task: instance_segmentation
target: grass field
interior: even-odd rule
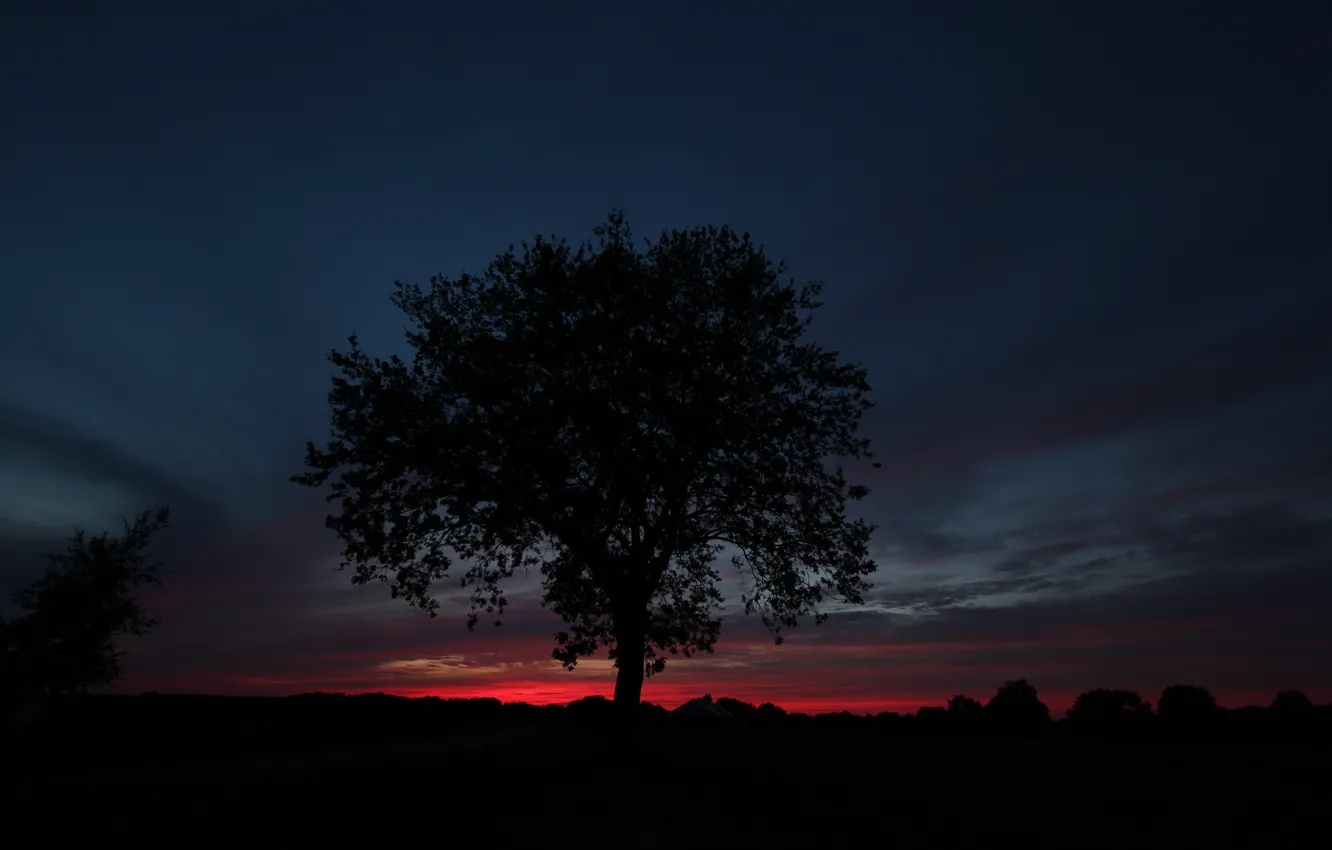
[[[1061,743],[906,741],[867,737],[780,738],[699,736],[662,731],[646,735],[634,771],[622,769],[613,744],[595,734],[566,729],[526,729],[346,751],[211,759],[150,768],[107,765],[62,772],[56,765],[45,780],[18,781],[10,798],[18,817],[44,824],[52,843],[87,836],[155,842],[422,841],[457,847],[993,847],[999,842],[1030,847],[1300,847],[1325,845],[1332,819],[1332,772],[1327,758],[1246,750],[1146,750]],[[620,828],[627,820],[635,825],[632,837]]]

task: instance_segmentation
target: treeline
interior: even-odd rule
[[[25,752],[39,762],[114,764],[264,753],[315,751],[413,742],[433,738],[487,734],[502,729],[539,727],[595,730],[614,723],[611,701],[591,696],[566,705],[539,706],[488,699],[407,698],[381,694],[355,695],[315,693],[283,698],[254,698],[148,694],[141,696],[83,696],[54,701],[35,717],[10,723],[6,736],[10,753]],[[1268,706],[1224,710],[1205,688],[1177,685],[1164,689],[1155,706],[1129,690],[1096,689],[1081,695],[1065,718],[1056,720],[1028,681],[1005,682],[985,703],[959,694],[944,707],[925,707],[914,713],[857,714],[842,712],[813,715],[727,698],[701,697],[673,711],[644,702],[641,717],[643,728],[695,734],[785,736],[852,735],[931,740],[1019,739],[1142,745],[1233,745],[1325,750],[1332,741],[1332,706],[1316,706],[1295,690],[1278,693]]]
[[[1155,707],[1133,690],[1095,689],[1080,695],[1064,718],[1056,719],[1030,682],[1018,680],[1005,683],[985,702],[963,695],[954,696],[945,707],[924,707],[913,713],[885,712],[871,715],[842,712],[813,715],[786,711],[772,704],[757,705],[729,698],[711,700],[709,696],[691,702],[695,710],[667,716],[645,708],[670,723],[749,734],[801,735],[846,734],[928,739],[1017,739],[1146,745],[1250,745],[1325,749],[1332,745],[1332,705],[1316,706],[1301,692],[1290,690],[1276,694],[1269,705],[1224,709],[1206,688],[1175,684],[1163,690]],[[567,710],[575,714],[581,709],[572,704]]]

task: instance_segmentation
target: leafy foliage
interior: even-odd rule
[[[978,715],[982,712],[983,707],[979,701],[961,694],[957,694],[950,698],[947,704],[947,711],[952,714],[962,716],[974,716]]]
[[[741,723],[746,724],[753,720],[757,712],[757,706],[751,703],[728,697],[720,697],[714,703]]]
[[[48,555],[50,563],[41,576],[15,592],[14,601],[24,613],[15,620],[1,624],[4,686],[7,692],[55,695],[81,692],[91,685],[109,683],[120,675],[119,652],[114,639],[125,634],[144,636],[157,624],[132,591],[142,584],[160,584],[161,563],[150,559],[148,549],[154,534],[169,523],[169,511],[165,507],[141,513],[133,522],[126,522],[122,536],[89,536],[83,528],[76,531],[63,553]]]
[[[639,251],[621,212],[613,212],[591,242],[578,247],[539,237],[499,256],[483,274],[433,278],[428,289],[396,282],[393,302],[408,316],[411,359],[370,357],[351,336],[348,349],[329,355],[339,372],[330,391],[333,437],[323,448],[307,445],[307,471],[292,479],[307,486],[329,485],[329,500],[341,503],[326,524],[339,535],[356,583],[380,580],[411,604],[436,614],[435,590],[457,560],[467,563],[458,583],[472,589],[469,628],[483,615],[499,620],[507,604],[502,583],[520,570],[541,570],[545,604],[566,621],[553,656],[569,667],[603,647],[618,655],[642,656],[646,676],[663,670],[666,656],[711,652],[720,630],[717,557],[727,545],[738,552],[731,562],[748,580],[745,611],[759,614],[776,637],[832,598],[858,602],[874,565],[867,555],[872,525],[846,517],[845,503],[867,494],[828,462],[871,457],[868,442],[855,436],[868,393],[865,371],[802,336],[818,303],[819,284],[783,283],[782,273],[749,238],[723,226],[670,232]]]
[[[1000,722],[1012,725],[1029,725],[1038,726],[1050,722],[1050,712],[1047,706],[1039,699],[1037,690],[1027,679],[1018,679],[1006,682],[998,688],[995,694],[985,705],[986,713]]]
[[[1120,722],[1133,717],[1139,717],[1150,713],[1150,703],[1144,702],[1138,693],[1130,690],[1098,688],[1080,694],[1067,714],[1068,719],[1075,724],[1106,724]]]
[[[1307,712],[1315,706],[1306,694],[1298,690],[1289,689],[1278,692],[1274,697],[1271,704],[1272,709],[1282,711]]]
[[[1207,689],[1200,686],[1176,684],[1165,687],[1158,701],[1158,714],[1165,721],[1192,721],[1209,717],[1217,712],[1217,704],[1215,698]]]

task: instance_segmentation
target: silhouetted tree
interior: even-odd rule
[[[1169,734],[1190,737],[1194,735],[1209,735],[1219,727],[1220,711],[1216,705],[1216,698],[1204,687],[1193,685],[1172,685],[1163,690],[1156,704],[1156,714]]]
[[[1311,700],[1302,692],[1298,690],[1283,690],[1276,694],[1271,704],[1271,708],[1275,711],[1294,712],[1303,712],[1311,710],[1314,706]]]
[[[588,728],[604,727],[611,716],[612,710],[611,700],[599,695],[592,695],[569,702],[565,710],[565,722],[569,725]]]
[[[340,537],[356,583],[384,580],[394,595],[435,614],[434,588],[458,558],[468,564],[460,583],[473,589],[469,628],[482,613],[499,618],[507,603],[501,585],[518,570],[541,568],[544,603],[569,625],[557,634],[554,657],[569,668],[604,645],[618,666],[614,701],[633,717],[645,678],[664,669],[666,655],[711,652],[719,631],[716,555],[730,545],[735,566],[751,583],[742,603],[777,636],[809,614],[822,621],[821,603],[830,595],[857,602],[875,565],[867,555],[872,525],[846,515],[846,502],[866,496],[830,460],[870,458],[869,444],[855,433],[868,403],[865,371],[802,336],[818,306],[819,284],[791,284],[748,236],[712,227],[670,232],[640,252],[621,213],[595,230],[597,242],[577,248],[541,238],[500,255],[481,276],[433,277],[429,290],[396,282],[392,301],[410,319],[411,360],[370,358],[350,336],[348,350],[329,355],[339,372],[329,395],[334,436],[322,449],[307,445],[308,471],[292,479],[307,486],[331,485],[328,498],[342,505],[326,522]]]
[[[955,734],[973,735],[982,732],[986,724],[986,713],[984,707],[979,701],[961,694],[957,694],[948,700],[946,713],[950,731]]]
[[[1263,713],[1261,724],[1263,728],[1279,739],[1285,738],[1297,742],[1305,749],[1313,749],[1319,736],[1316,731],[1318,726],[1322,725],[1323,739],[1327,741],[1328,724],[1317,724],[1317,708],[1303,692],[1296,690],[1283,690],[1275,695],[1268,710]]]
[[[759,730],[770,731],[780,729],[786,722],[788,715],[784,709],[770,702],[764,702],[757,707],[751,725]]]
[[[14,601],[23,613],[15,619],[0,625],[0,673],[7,702],[79,693],[93,685],[109,683],[119,676],[121,651],[116,647],[116,638],[126,634],[147,635],[156,623],[133,593],[139,585],[160,583],[160,562],[150,560],[148,550],[154,534],[169,522],[168,508],[143,512],[132,522],[126,521],[122,536],[89,536],[84,529],[77,529],[64,552],[48,555],[49,565],[37,579],[15,591]]]
[[[742,724],[748,724],[755,716],[757,708],[754,704],[728,697],[723,697],[716,700],[716,705],[724,710]]]
[[[1165,723],[1176,729],[1192,727],[1202,728],[1215,719],[1217,712],[1217,703],[1212,694],[1204,687],[1177,684],[1165,687],[1158,701],[1158,716]]]
[[[1034,733],[1050,722],[1050,712],[1047,706],[1039,700],[1036,688],[1025,679],[1017,679],[1003,684],[985,706],[985,713],[998,727],[1009,731]]]
[[[951,714],[959,716],[973,716],[978,715],[983,711],[983,707],[979,701],[964,695],[959,694],[951,697],[947,705],[947,711]]]
[[[1131,690],[1098,688],[1081,694],[1067,713],[1067,718],[1072,729],[1076,732],[1096,737],[1121,735],[1141,732],[1152,717],[1150,703],[1142,700],[1139,694]]]
[[[1145,711],[1150,711],[1150,703],[1144,703],[1139,694],[1129,690],[1098,688],[1081,694],[1075,701],[1067,716],[1073,724],[1101,724],[1122,721],[1128,717],[1139,716]]]
[[[950,715],[946,707],[940,706],[923,706],[916,711],[916,729],[917,733],[927,737],[940,737],[950,729],[950,721],[957,721],[957,714]]]

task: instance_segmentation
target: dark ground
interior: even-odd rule
[[[74,768],[73,761],[7,770],[6,833],[32,836],[51,846],[80,838],[128,838],[135,842],[412,841],[467,847],[623,847],[621,792],[638,787],[638,846],[705,848],[928,847],[1162,847],[1324,847],[1332,824],[1332,765],[1327,756],[1244,748],[1148,748],[1072,742],[897,740],[871,736],[719,736],[660,729],[645,735],[636,777],[617,772],[613,746],[594,732],[564,728],[519,728],[456,734],[444,739],[278,754],[210,755],[206,760],[190,759],[185,738],[170,758],[135,767],[127,758]]]

